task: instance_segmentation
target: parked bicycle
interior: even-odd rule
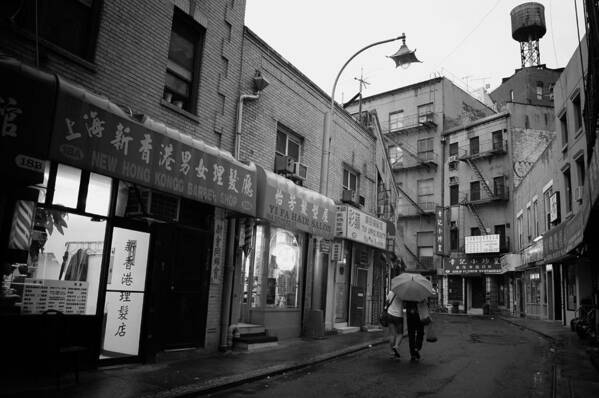
[[[594,306],[590,305],[581,305],[577,311],[577,317],[576,317],[570,321],[571,330],[576,332],[579,338],[584,339],[588,337],[592,339],[596,339],[595,320],[595,310]]]

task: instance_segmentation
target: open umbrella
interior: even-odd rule
[[[403,273],[391,279],[391,290],[402,300],[420,302],[436,294],[430,281],[420,274],[407,273]]]

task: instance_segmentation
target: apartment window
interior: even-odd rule
[[[433,262],[433,252],[434,236],[434,232],[417,232],[418,258],[422,265],[427,266],[432,266]]]
[[[542,81],[538,81],[536,87],[536,96],[537,100],[542,100],[543,98],[543,83]]]
[[[393,112],[389,114],[389,131],[393,131],[399,129],[403,127],[403,110]]]
[[[559,117],[559,121],[561,132],[562,146],[562,150],[567,149],[568,139],[568,134],[567,117],[567,113],[564,111]]]
[[[584,155],[582,152],[575,160],[577,172],[578,180],[578,185],[582,187],[583,185],[584,187],[585,173]]]
[[[347,169],[343,169],[343,180],[342,184],[343,188],[347,190],[351,190],[355,192],[358,192],[358,183],[359,179],[357,174]]]
[[[449,189],[450,191],[450,205],[458,205],[459,203],[459,185],[457,184],[453,184],[455,185],[450,185]]]
[[[398,146],[390,146],[389,149],[389,153],[390,161],[392,165],[396,164],[401,165],[403,162],[403,150]]]
[[[505,150],[505,148],[503,148],[503,135],[502,131],[496,131],[492,133],[492,144],[493,150]]]
[[[196,103],[199,72],[204,34],[204,29],[198,24],[193,19],[177,8],[175,8],[172,25],[168,56],[164,91],[163,96],[164,100],[180,108],[192,113],[196,113]]]
[[[472,227],[470,232],[470,236],[479,236],[483,233],[481,233],[481,229],[478,227]]]
[[[531,223],[532,219],[531,214],[531,209],[530,205],[528,205],[526,211],[526,230],[527,242],[530,243],[532,239]]]
[[[417,107],[417,111],[418,119],[419,123],[424,123],[430,120],[434,111],[433,107],[434,103],[429,103],[427,104],[421,105]]]
[[[479,137],[473,137],[471,138],[470,139],[470,154],[473,155],[478,154],[479,152]]]
[[[543,192],[544,212],[545,217],[544,223],[545,221],[545,231],[547,231],[551,229],[550,215],[551,211],[550,200],[551,195],[552,197],[553,191],[552,187],[549,187],[548,189]]]
[[[428,210],[433,207],[434,197],[434,178],[429,179],[417,180],[417,187],[418,203],[425,206]]]
[[[434,156],[433,144],[434,144],[433,137],[429,138],[421,139],[417,141],[417,156],[422,160],[433,160]]]
[[[54,0],[52,1],[37,1],[37,10],[38,32],[42,39],[87,60],[93,61],[102,0]],[[21,5],[14,10],[13,18],[17,25],[31,32],[35,32],[35,1],[20,1]]]
[[[513,103],[514,99],[514,91],[512,90],[511,89],[509,93],[510,95],[510,99]]]
[[[456,142],[454,142],[449,145],[449,156],[457,156],[458,154],[458,143]]]
[[[538,200],[535,199],[532,204],[532,208],[533,226],[533,231],[534,237],[538,237],[540,233],[539,229],[538,214]]]
[[[302,140],[285,127],[279,124],[277,132],[276,145],[276,153],[280,155],[285,156],[291,157],[294,161],[299,163],[301,160]]]
[[[523,245],[523,232],[522,228],[523,228],[522,212],[520,212],[520,214],[517,218],[516,222],[518,241],[518,249],[522,249]]]
[[[459,230],[456,228],[452,228],[450,231],[450,250],[453,251],[458,251],[459,249]]]
[[[506,240],[506,229],[505,225],[495,225],[494,228],[494,233],[500,235],[499,240],[500,250],[501,252],[505,252],[509,250]]]
[[[474,181],[470,183],[470,201],[476,201],[481,199],[480,192],[480,181]]]
[[[499,177],[495,177],[493,180],[494,186],[494,190],[495,196],[499,197],[503,197],[506,196],[505,176],[500,176]]]
[[[573,110],[574,118],[574,130],[576,135],[582,128],[582,123],[583,119],[582,114],[582,109],[581,104],[580,93],[577,93],[572,99]]]
[[[561,173],[563,173],[564,185],[566,204],[566,212],[568,213],[572,211],[572,192],[571,179],[570,168],[568,167]]]

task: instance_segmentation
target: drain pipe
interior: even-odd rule
[[[239,160],[241,143],[242,125],[243,109],[244,101],[249,100],[257,100],[260,95],[260,91],[255,94],[244,94],[239,97],[237,110],[236,121],[235,149],[234,155],[235,159]]]

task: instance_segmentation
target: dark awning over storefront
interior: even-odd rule
[[[544,263],[560,262],[568,257],[568,253],[574,249],[583,241],[584,231],[584,227],[583,212],[578,212],[570,219],[547,231],[543,236],[543,247]]]
[[[257,165],[257,172],[258,188],[256,216],[283,228],[303,231],[329,239],[334,238],[334,227],[336,206],[333,200],[312,190],[296,185],[290,180],[284,177],[265,170]]]
[[[44,164],[42,160],[47,158],[55,108],[57,80],[56,76],[30,67],[12,58],[0,58],[0,172],[3,178],[22,182],[25,186],[43,181]]]

